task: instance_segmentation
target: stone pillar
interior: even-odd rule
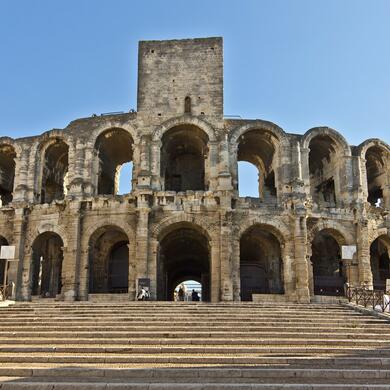
[[[295,257],[295,266],[297,282],[296,287],[297,299],[299,303],[310,303],[309,283],[309,279],[307,259],[306,254],[307,236],[306,217],[301,214],[297,214],[295,218],[294,225]]]
[[[21,272],[20,283],[17,284],[20,286],[20,290],[18,291],[17,300],[26,301],[31,300],[31,284],[32,276],[31,272],[32,264],[32,247],[33,246],[29,245],[24,252],[22,257],[20,259]]]
[[[155,279],[155,275],[151,275],[149,271],[148,252],[148,240],[149,232],[148,228],[150,207],[149,209],[149,194],[139,194],[137,198],[137,218],[136,241],[136,247],[135,254],[137,267],[136,274],[136,283],[139,278],[150,278],[152,283],[152,279]],[[151,299],[156,299],[155,294],[151,295]]]
[[[301,177],[304,183],[305,189],[306,194],[309,195],[311,194],[310,183],[309,159],[309,154],[310,150],[307,148],[300,147],[300,163],[301,165],[300,172],[302,176]]]
[[[62,298],[66,301],[74,301],[78,295],[79,286],[78,273],[80,269],[79,262],[80,264],[80,248],[81,226],[81,221],[83,216],[80,201],[68,202],[67,216],[65,215],[67,230],[68,234],[67,235],[68,240],[67,247],[64,247],[63,253],[62,276],[62,288],[61,292]]]
[[[129,300],[131,301],[136,300],[137,289],[136,280],[137,275],[136,274],[136,241],[134,240],[128,244],[129,254],[129,264],[128,285],[128,290]]]
[[[82,301],[87,301],[89,292],[89,248],[88,246],[80,251],[80,258],[78,276],[78,284],[79,288],[78,295],[78,299]]]
[[[220,242],[220,251],[221,273],[221,289],[220,296],[222,301],[232,301],[233,299],[232,258],[231,235],[232,224],[231,217],[231,212],[225,211],[221,213],[221,219]]]
[[[292,241],[285,243],[281,245],[281,250],[283,266],[283,272],[284,292],[287,297],[292,297],[295,293],[294,277],[293,262],[293,258],[292,254],[294,253],[294,247]]]
[[[234,233],[234,240],[232,236],[231,244],[232,268],[232,278],[233,298],[234,301],[241,301],[240,289],[241,285],[240,274],[240,239]]]
[[[21,208],[15,209],[13,231],[13,240],[12,244],[16,247],[15,255],[15,259],[18,259],[18,261],[13,261],[9,262],[8,277],[8,283],[14,283],[16,287],[15,292],[15,296],[10,297],[19,300],[24,300],[21,287],[22,283],[23,274],[22,274],[24,262],[25,252],[24,254],[25,246],[26,229],[27,221],[27,209]]]
[[[162,144],[161,141],[154,141],[151,145],[151,154],[150,158],[151,162],[150,171],[151,169],[152,180],[151,185],[153,190],[162,190],[163,186],[162,187],[161,177],[160,166],[160,162],[161,152],[160,154]]]
[[[218,186],[218,141],[212,141],[214,142],[209,141],[208,145],[209,149],[207,159],[205,162],[205,180],[206,188],[208,186],[208,191],[216,191]]]
[[[221,295],[220,296],[221,288],[221,267],[220,250],[218,245],[216,241],[212,239],[211,246],[211,253],[210,276],[211,294],[210,298],[211,302],[215,303],[220,301]]]
[[[225,138],[219,142],[219,162],[218,167],[219,165],[218,182],[218,189],[222,191],[232,190],[232,182],[229,167],[229,152],[228,147],[227,134],[225,134]]]
[[[13,199],[13,203],[22,202],[27,201],[28,197],[27,184],[28,173],[29,163],[28,165],[29,151],[31,151],[27,148],[22,148],[20,155],[15,160],[15,175],[14,184]]]
[[[359,281],[361,285],[363,284],[368,285],[369,288],[373,289],[373,280],[371,267],[370,256],[370,251],[369,232],[367,220],[362,219],[358,222],[357,231],[357,245],[358,257],[359,277]]]

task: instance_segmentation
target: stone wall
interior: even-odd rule
[[[139,58],[138,112],[98,116],[75,120],[64,129],[53,129],[39,136],[19,139],[0,138],[0,187],[2,202],[0,210],[0,236],[10,244],[16,245],[18,262],[11,262],[8,281],[16,284],[16,299],[30,300],[35,288],[60,271],[60,292],[55,298],[67,300],[85,300],[96,288],[91,286],[92,279],[99,284],[98,292],[115,293],[125,289],[130,299],[135,300],[139,278],[150,278],[151,298],[168,297],[171,291],[160,292],[167,286],[191,277],[207,286],[210,301],[241,300],[241,286],[249,282],[241,273],[242,265],[252,267],[261,285],[251,293],[278,292],[290,301],[309,302],[315,292],[335,294],[339,281],[373,286],[371,256],[386,260],[383,253],[372,254],[374,240],[381,240],[380,248],[390,249],[390,201],[389,146],[377,139],[367,140],[358,147],[350,146],[338,132],[327,127],[313,128],[303,135],[289,134],[273,123],[261,120],[227,119],[223,117],[222,40],[217,38],[180,41],[140,42]],[[322,241],[339,246],[331,253],[340,253],[341,245],[357,245],[356,259],[346,265],[333,257],[331,264],[341,263],[338,269],[327,267],[329,275],[315,275],[316,263],[327,257],[317,254],[322,244],[312,249],[320,233]],[[265,188],[258,198],[239,198],[237,163],[242,160],[254,164],[259,170],[259,188]],[[116,195],[119,167],[128,160],[133,163],[131,194]],[[56,253],[53,248],[45,248],[51,242],[61,243],[61,268],[45,266],[46,253]],[[244,248],[253,258],[240,259],[240,245],[252,243],[254,248]],[[127,264],[128,286],[123,286],[120,264]],[[181,173],[195,175],[193,180],[182,179]],[[54,295],[41,287],[40,295]],[[128,249],[128,256],[123,257],[124,244]],[[191,161],[196,161],[197,167],[191,167]],[[256,284],[255,276],[249,283]]]

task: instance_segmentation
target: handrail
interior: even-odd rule
[[[383,290],[371,290],[365,287],[352,287],[348,286],[346,289],[346,296],[348,299],[348,301],[362,306],[367,307],[371,306],[373,310],[377,310],[379,306],[383,312],[390,310],[390,299],[387,297],[390,296],[390,292]]]

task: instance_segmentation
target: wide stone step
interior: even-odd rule
[[[76,344],[60,345],[38,345],[10,346],[0,345],[0,358],[5,354],[10,354],[19,353],[25,357],[29,354],[39,355],[47,353],[55,355],[64,353],[69,354],[84,354],[88,355],[97,354],[149,354],[153,355],[160,354],[247,354],[255,355],[274,354],[292,355],[293,354],[341,354],[390,357],[390,348],[373,348],[373,346],[351,345],[325,345],[313,344],[305,345],[292,343],[288,345],[267,344],[255,345],[204,345],[181,344],[183,345],[129,345],[125,346],[111,345],[85,345],[81,346]]]
[[[363,384],[310,384],[300,383],[292,384],[278,383],[246,384],[216,383],[211,383],[189,384],[184,382],[180,383],[136,383],[82,383],[82,385],[78,382],[73,383],[43,382],[15,382],[1,383],[0,390],[30,389],[28,390],[115,390],[208,390],[261,390],[265,389],[270,390],[365,390],[389,390],[388,386],[381,384],[371,384],[367,383]]]
[[[193,365],[203,366],[212,365],[228,366],[235,365],[298,365],[314,366],[319,363],[322,367],[339,365],[366,368],[364,367],[390,368],[390,357],[380,357],[363,354],[357,357],[332,355],[318,355],[314,357],[312,353],[303,353],[299,355],[293,354],[292,356],[284,354],[282,355],[269,353],[264,356],[254,356],[249,354],[243,355],[226,355],[222,356],[218,355],[192,354],[187,353],[182,355],[176,353],[171,355],[163,354],[147,355],[149,354],[129,355],[107,354],[100,355],[98,354],[67,354],[41,353],[27,354],[23,357],[18,354],[0,354],[0,363],[34,363],[93,364],[146,364]],[[321,361],[318,359],[322,357]]]

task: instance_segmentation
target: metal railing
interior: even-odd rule
[[[9,286],[7,285],[3,286],[5,285],[0,285],[0,301],[5,301],[7,299],[8,295],[8,290]]]
[[[350,303],[354,303],[358,305],[366,307],[370,307],[374,310],[379,311],[379,309],[383,312],[390,310],[390,298],[389,300],[390,293],[383,290],[371,290],[367,288],[361,287],[346,287],[346,295]]]

